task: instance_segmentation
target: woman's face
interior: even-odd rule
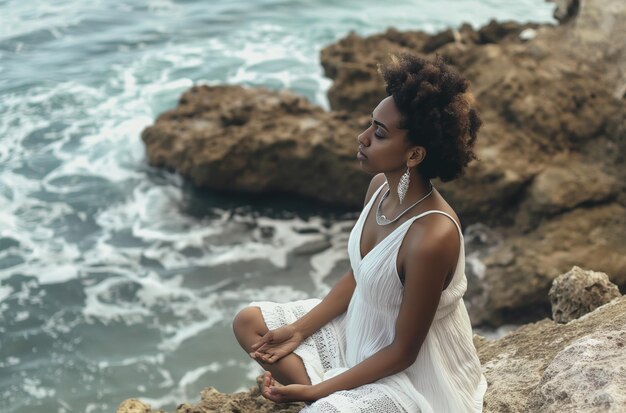
[[[396,106],[392,96],[389,96],[381,101],[372,113],[372,118],[370,126],[360,134],[358,135],[357,140],[359,144],[359,150],[365,157],[359,154],[357,156],[363,169],[371,173],[375,173],[393,171],[399,169],[406,170],[406,158],[410,151],[405,139],[406,134],[406,130],[398,129],[401,119],[401,115]]]

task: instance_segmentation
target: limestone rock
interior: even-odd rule
[[[600,168],[593,164],[585,163],[569,158],[567,165],[560,165],[556,162],[548,166],[535,176],[529,190],[529,200],[528,207],[534,211],[543,214],[553,214],[572,209],[584,203],[599,203],[606,200],[615,194],[618,187],[617,183],[613,177],[603,172]]]
[[[488,384],[484,407],[484,412],[508,412],[512,413],[543,412],[622,411],[626,385],[624,378],[624,354],[623,350],[626,312],[626,297],[622,296],[567,324],[559,324],[547,318],[535,323],[526,324],[496,340],[475,340],[479,356]],[[591,356],[596,355],[598,359],[592,357],[581,359],[579,364],[574,365],[574,355],[582,348],[587,348]],[[593,402],[612,406],[612,410],[590,409],[586,410]],[[591,377],[604,378],[604,383],[598,380],[593,384],[589,382]],[[580,394],[574,395],[579,390]]]
[[[556,7],[553,15],[560,23],[564,23],[570,20],[575,17],[578,13],[580,6],[580,0],[548,0],[556,3]]]
[[[231,413],[235,412],[242,413],[295,413],[300,411],[304,407],[304,403],[283,403],[279,404],[269,401],[262,396],[256,386],[251,388],[246,392],[234,393],[230,394],[226,393],[221,393],[212,387],[206,388],[201,391],[201,400],[196,404],[183,403],[178,406],[174,413]],[[163,413],[160,411],[144,410],[131,411],[119,410],[124,404],[135,399],[129,399],[122,403],[116,413]]]
[[[349,116],[340,112],[327,113],[298,96],[288,92],[275,92],[264,89],[251,89],[238,86],[197,86],[184,93],[177,107],[160,115],[154,124],[142,131],[142,138],[146,145],[148,159],[151,165],[176,170],[197,186],[225,191],[268,192],[289,192],[335,204],[361,205],[370,177],[361,171],[355,155],[358,147],[357,132],[369,123],[367,116]]]
[[[553,282],[549,294],[552,305],[552,311],[553,319],[559,323],[567,323],[607,303],[621,295],[616,285],[610,282],[608,276],[604,273],[592,271],[586,271],[575,265],[570,271],[557,277]]]
[[[160,413],[158,412],[154,412],[149,404],[144,403],[137,399],[127,399],[120,404],[115,413]]]
[[[546,369],[539,384],[529,397],[529,411],[552,413],[559,413],[564,411],[593,412],[623,412],[626,408],[626,324],[620,330],[607,332],[605,331],[587,335],[576,340],[559,352]]]
[[[507,322],[522,323],[548,316],[552,313],[548,293],[555,278],[576,266],[592,268],[610,275],[611,281],[621,287],[626,286],[626,208],[615,203],[584,208],[577,208],[541,222],[531,231],[521,234],[508,234],[501,243],[485,252],[481,259],[484,265],[484,275],[474,292],[477,298],[467,297],[471,304],[468,308],[473,325],[483,325],[497,326]]]

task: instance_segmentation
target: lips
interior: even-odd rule
[[[367,157],[359,148],[358,153],[359,154],[363,157],[367,158]]]

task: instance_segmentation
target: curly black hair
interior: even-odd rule
[[[394,101],[402,116],[400,128],[407,129],[407,143],[424,147],[427,155],[417,168],[425,179],[438,178],[444,182],[450,181],[462,175],[467,164],[477,158],[473,150],[478,131],[482,123],[474,107],[475,101],[469,89],[469,81],[445,63],[443,57],[437,55],[433,61],[407,53],[403,53],[396,55],[392,55],[390,63],[384,66],[378,65],[379,72],[385,80],[387,96],[393,96]]]

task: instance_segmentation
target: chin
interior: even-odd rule
[[[368,165],[367,166],[367,162],[361,161],[360,162],[361,169],[369,174],[374,175],[375,175],[382,171],[380,171],[372,168]]]

